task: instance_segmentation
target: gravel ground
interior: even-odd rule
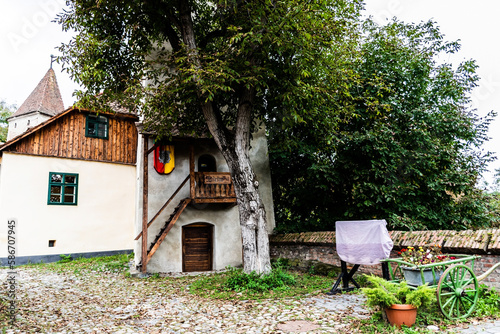
[[[9,328],[6,333],[21,332],[66,333],[284,333],[292,331],[307,331],[311,333],[337,333],[348,332],[349,321],[334,309],[319,305],[322,301],[316,298],[281,300],[277,302],[272,300],[260,301],[240,301],[206,300],[188,293],[189,279],[145,280],[125,277],[115,274],[93,273],[93,275],[78,275],[45,271],[34,268],[24,268],[18,270],[16,297],[18,301],[17,312],[17,328]],[[0,280],[5,290],[7,270],[0,269]]]
[[[369,313],[363,306],[363,300],[361,296],[353,294],[307,297],[299,300],[295,299],[257,301],[219,300],[205,299],[189,294],[189,278],[163,279],[156,280],[150,279],[127,278],[120,274],[94,272],[90,274],[79,275],[46,271],[35,268],[18,269],[18,276],[16,280],[17,316],[16,328],[8,327],[6,333],[24,333],[28,332],[45,333],[291,333],[352,333],[351,324],[355,319],[370,317]],[[7,269],[0,269],[1,295],[7,294]],[[449,330],[461,330],[457,328]]]

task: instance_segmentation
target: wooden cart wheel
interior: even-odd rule
[[[452,320],[454,320],[468,317],[471,314],[475,307],[478,299],[479,289],[478,281],[471,268],[462,264],[458,264],[447,268],[440,278],[437,288],[437,299],[439,307],[444,316]]]

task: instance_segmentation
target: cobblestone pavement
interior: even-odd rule
[[[474,323],[470,325],[466,328],[458,330],[457,333],[467,334],[480,333],[489,334],[500,333],[500,320],[495,320],[497,321],[493,321],[478,323]]]
[[[356,309],[359,314],[366,312],[348,303],[341,304],[314,298],[254,301],[248,300],[210,300],[201,298],[189,293],[189,280],[180,278],[175,280],[126,278],[121,275],[105,274],[96,272],[82,275],[77,273],[44,271],[32,268],[23,268],[18,270],[16,281],[17,319],[15,328],[7,325],[6,333],[24,333],[28,332],[45,333],[187,333],[284,333],[295,332],[322,333],[350,333],[349,327],[351,319],[345,316],[343,312]],[[6,269],[0,269],[0,295],[6,295]],[[0,323],[0,333],[6,323]],[[339,313],[340,307],[345,310]]]
[[[124,278],[123,275],[96,273],[89,274],[45,272],[31,268],[24,268],[18,271],[16,298],[18,302],[18,315],[17,326],[13,328],[7,326],[7,333],[183,333],[354,333],[351,325],[354,319],[370,318],[370,313],[364,306],[363,296],[355,294],[347,294],[330,296],[324,295],[307,297],[299,300],[295,299],[256,301],[224,300],[208,300],[189,294],[189,280],[147,280]],[[448,333],[500,333],[500,321],[473,324],[466,328],[449,328]],[[0,294],[4,295],[6,288],[6,269],[0,269]],[[5,324],[0,324],[0,332]]]

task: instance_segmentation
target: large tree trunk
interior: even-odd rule
[[[201,108],[209,129],[226,161],[229,167],[234,185],[237,199],[242,236],[243,250],[244,271],[248,273],[253,271],[260,274],[265,274],[271,271],[266,212],[258,190],[258,182],[249,158],[250,140],[250,128],[252,121],[252,110],[256,92],[254,88],[243,88],[238,104],[238,114],[236,124],[233,131],[229,131],[223,123],[219,113],[214,110],[212,103],[201,96],[201,92],[199,92],[201,103]],[[190,9],[187,1],[180,0],[180,18],[183,41],[187,48],[194,66],[199,69],[201,65],[198,56]]]
[[[252,122],[251,115],[256,92],[254,88],[243,88],[240,97],[238,107],[238,115],[235,128],[236,132],[233,138],[234,142],[234,146],[230,146],[233,152],[226,147],[226,153],[221,145],[220,148],[230,168],[238,202],[240,221],[242,232],[244,271],[248,273],[254,271],[258,273],[268,273],[271,271],[269,246],[269,240],[267,228],[267,221],[265,209],[258,188],[259,184],[255,174],[249,157],[250,143],[250,127]]]
[[[238,116],[234,134],[229,131],[222,125],[212,107],[212,103],[204,103],[201,107],[211,133],[214,138],[230,169],[237,199],[242,236],[244,269],[245,272],[267,273],[271,271],[268,233],[266,212],[258,189],[259,185],[249,157],[250,141],[251,109],[255,94],[254,89],[244,89],[239,101]]]
[[[248,156],[248,152],[242,152],[236,144],[236,159],[225,158],[229,165],[232,166],[231,171],[238,204],[243,246],[243,251],[244,271],[248,273],[254,271],[258,273],[269,273],[271,269],[270,262],[269,241],[267,227],[266,211],[261,199],[258,189],[258,182],[256,178]]]

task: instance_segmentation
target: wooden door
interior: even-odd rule
[[[213,235],[213,225],[202,223],[196,223],[189,225],[183,226],[182,231],[183,263],[182,262],[183,272],[204,271],[212,271]]]

